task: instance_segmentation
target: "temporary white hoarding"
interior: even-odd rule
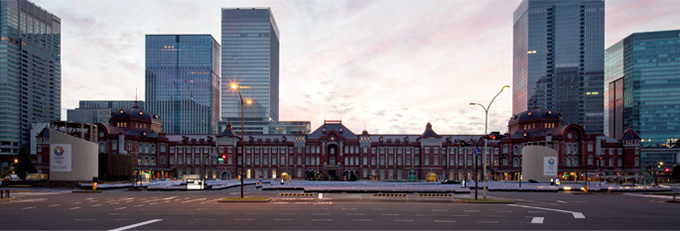
[[[544,157],[544,176],[557,176],[557,158],[555,157]]]
[[[50,170],[53,172],[72,172],[72,161],[71,144],[50,144]]]

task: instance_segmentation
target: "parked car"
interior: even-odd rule
[[[21,178],[16,174],[12,174],[9,176],[9,180],[12,181],[21,181]]]

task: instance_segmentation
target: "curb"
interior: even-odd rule
[[[227,201],[219,200],[216,202],[221,203],[267,203],[271,201],[271,198],[269,198],[269,199],[261,201]]]
[[[75,190],[71,192],[74,193],[101,193],[104,191],[96,190],[97,191],[93,190]]]

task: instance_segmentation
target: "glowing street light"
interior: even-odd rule
[[[241,145],[241,158],[242,156],[241,165],[241,170],[239,178],[240,178],[241,182],[240,188],[241,192],[241,198],[245,197],[244,196],[243,194],[244,176],[244,164],[245,160],[244,151],[245,147],[244,146],[244,113],[243,115],[244,107],[244,103],[251,105],[253,100],[245,98],[245,103],[244,100],[240,92],[239,87],[236,83],[232,83],[231,86],[232,89],[236,90],[239,95],[241,107],[241,137],[240,141]]]
[[[511,87],[508,85],[506,85],[502,87],[502,88],[493,98],[490,102],[486,107],[484,105],[477,103],[469,103],[470,106],[478,105],[484,109],[485,113],[485,126],[484,135],[489,135],[487,134],[488,122],[488,114],[490,107],[499,94],[502,93],[505,89]],[[483,173],[482,180],[483,178],[483,199],[486,199],[486,167],[487,169],[486,163],[487,145],[487,141],[485,138],[484,143],[484,151],[482,155]]]

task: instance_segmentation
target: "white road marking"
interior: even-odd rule
[[[558,203],[564,203],[564,204],[568,203],[568,202],[560,200],[557,200]]]
[[[53,207],[61,205],[59,204],[53,204],[49,205],[49,207]]]
[[[120,208],[115,208],[115,210],[119,210],[126,209],[126,207],[118,207]]]
[[[295,202],[295,204],[311,204],[311,202]]]
[[[109,213],[109,215],[116,215],[123,216],[128,214],[126,213]]]
[[[286,219],[280,218],[276,218],[273,220],[280,221],[291,221],[294,219]]]
[[[102,205],[103,204],[94,204],[96,205],[92,205],[92,207],[98,207]]]
[[[37,207],[31,206],[33,207],[27,207],[23,208],[24,210],[36,208]]]
[[[137,204],[139,205],[135,205],[132,207],[141,207],[144,205],[142,204]]]
[[[345,215],[352,216],[362,216],[365,214],[363,213],[348,213]]]
[[[527,211],[530,213],[546,213],[546,211]]]
[[[394,220],[392,221],[399,222],[412,222],[415,220]]]
[[[488,217],[500,218],[504,218],[509,216],[501,215],[488,215]]]
[[[134,228],[137,227],[149,224],[157,222],[162,221],[162,219],[155,219],[151,220],[143,222],[130,225],[114,229],[108,231],[121,231]]]
[[[149,203],[149,205],[154,205],[158,203],[154,202],[153,203]]]
[[[245,213],[248,215],[260,215],[264,213],[262,213]]]
[[[531,221],[532,224],[543,224],[544,220],[544,217],[533,217]]]
[[[513,204],[508,204],[508,206],[518,207],[534,209],[538,209],[552,211],[566,213],[571,213],[574,217],[575,218],[581,219],[585,219],[585,216],[580,212],[571,211],[556,209],[539,207],[529,206]]]
[[[471,215],[463,214],[454,214],[450,216],[454,217],[468,217]]]
[[[12,203],[16,203],[33,202],[38,202],[47,200],[47,198],[35,198],[31,199],[26,199],[22,200],[12,201]],[[11,194],[14,196],[16,196],[16,192],[15,194]]]
[[[114,202],[110,203],[110,205],[116,205],[120,203],[118,202]]]
[[[464,210],[464,212],[480,212],[480,210]]]
[[[82,207],[74,207],[70,208],[70,210],[73,210],[81,208]]]
[[[247,218],[238,218],[233,220],[237,221],[252,221],[255,219]]]
[[[434,209],[431,211],[436,212],[447,212],[448,210]]]
[[[649,195],[641,194],[629,193],[625,193],[622,195],[631,196],[644,197],[651,198],[666,199],[671,200],[673,197],[669,195],[670,196],[660,195]]]
[[[373,219],[352,219],[352,221],[373,221]]]
[[[287,204],[290,202],[274,202],[274,204]]]
[[[85,198],[85,200],[93,200],[95,198],[91,197],[89,198]]]
[[[381,211],[386,209],[380,208],[372,208],[372,210],[377,211]]]
[[[416,216],[434,216],[431,214],[416,214]]]
[[[284,215],[294,215],[297,213],[279,213],[277,214]]]
[[[203,197],[205,198],[199,198],[191,200],[181,202],[184,203],[189,203],[199,201],[207,200],[209,198]]]
[[[454,220],[434,220],[434,222],[441,223],[452,223],[457,221]]]
[[[311,219],[314,221],[333,221],[333,219]]]
[[[499,210],[495,212],[506,213],[511,213],[514,211],[506,210]]]
[[[342,208],[342,210],[357,210],[357,208]]]
[[[491,224],[500,223],[497,221],[477,221],[477,223],[493,223]]]
[[[380,214],[383,216],[399,216],[399,214]]]

